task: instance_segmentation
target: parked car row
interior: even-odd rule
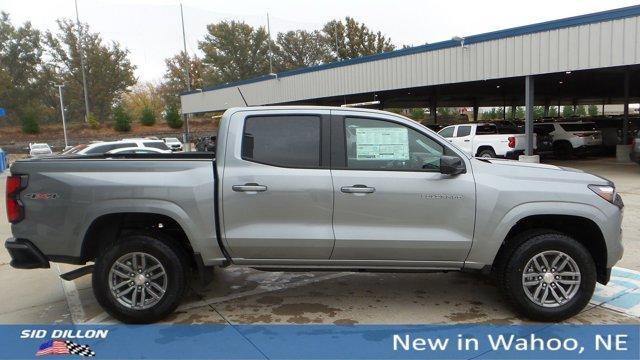
[[[508,121],[499,121],[487,123],[474,123],[453,125],[443,128],[438,133],[469,154],[473,156],[493,158],[497,157],[510,158],[516,158],[524,153],[525,147],[525,137],[523,127]],[[568,158],[574,155],[581,155],[595,152],[600,149],[602,142],[602,135],[593,122],[543,122],[534,124],[534,150],[539,154],[553,153],[557,158]]]

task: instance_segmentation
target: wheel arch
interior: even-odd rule
[[[485,150],[490,150],[494,152],[494,154],[496,153],[494,147],[490,145],[481,145],[477,148],[475,156],[479,156],[480,153]]]
[[[516,248],[527,239],[516,236],[526,231],[545,230],[553,231],[564,234],[576,240],[588,250],[596,265],[598,282],[606,284],[609,276],[607,268],[607,245],[602,231],[595,221],[587,217],[575,215],[557,214],[544,214],[540,215],[531,215],[523,217],[510,227],[501,244],[492,263],[493,268],[499,267],[505,258]]]
[[[172,217],[161,213],[141,212],[115,212],[101,215],[94,219],[87,228],[82,239],[82,244],[80,253],[82,261],[92,261],[106,248],[117,241],[121,236],[134,233],[160,234],[164,238],[169,238],[177,243],[195,262],[195,255],[198,251],[193,247],[189,237],[180,223]]]

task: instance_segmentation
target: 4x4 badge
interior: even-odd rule
[[[51,200],[56,199],[60,196],[56,193],[55,193],[35,192],[37,193],[28,193],[24,195],[27,198],[34,200]]]

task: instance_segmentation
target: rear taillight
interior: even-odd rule
[[[27,176],[13,175],[6,178],[6,208],[8,221],[11,223],[16,223],[20,221],[24,218],[24,207],[19,198],[19,194],[22,189],[26,188],[27,184]]]
[[[516,138],[513,136],[509,136],[508,139],[508,147],[511,148],[515,148],[516,144]]]

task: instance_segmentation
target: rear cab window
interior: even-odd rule
[[[145,147],[156,148],[156,149],[165,150],[170,150],[170,149],[166,144],[165,142],[161,141],[145,141],[141,144]]]
[[[99,145],[90,149],[86,151],[85,155],[91,155],[102,154],[110,151],[115,149],[131,147],[135,147],[138,146],[134,143],[114,143],[110,144],[107,144]]]
[[[317,115],[277,115],[275,116],[250,116],[245,119],[242,141],[241,155],[244,160],[273,166],[297,168],[321,168],[321,117]]]
[[[497,128],[494,124],[479,124],[481,125],[477,125],[476,131],[476,135],[491,135],[496,134],[498,133]]]

